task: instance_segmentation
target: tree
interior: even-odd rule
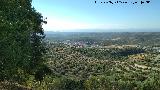
[[[16,79],[14,78],[20,79],[22,72],[18,71],[23,71],[24,73],[36,75],[36,72],[43,69],[44,67],[46,70],[46,66],[44,64],[44,55],[46,51],[46,49],[43,43],[43,40],[45,36],[44,33],[42,26],[42,25],[47,22],[44,20],[42,15],[33,8],[32,9],[31,0],[1,0],[0,3],[0,51],[0,74],[1,80],[8,79]]]

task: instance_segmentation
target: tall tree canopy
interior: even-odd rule
[[[37,73],[43,66],[44,68],[44,60],[43,55],[45,54],[46,50],[43,44],[43,40],[45,36],[43,31],[42,24],[47,22],[43,19],[43,16],[33,8],[31,4],[32,0],[0,0],[0,78],[1,80],[8,79],[14,79],[19,78],[22,73],[26,73],[36,75],[36,71]]]

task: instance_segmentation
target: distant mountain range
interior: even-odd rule
[[[50,30],[44,32],[47,34],[55,33],[64,32],[160,32],[160,29],[118,29],[120,30],[116,29],[105,30],[103,29],[82,29],[78,30],[79,29],[75,30],[66,30],[62,31],[64,30],[58,31],[56,31],[52,30],[54,31]]]

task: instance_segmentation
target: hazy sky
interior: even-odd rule
[[[106,30],[113,29],[160,29],[160,0],[150,0],[151,2],[147,5],[146,1],[150,1],[148,0],[123,0],[129,2],[126,4],[119,4],[121,3],[115,4],[104,3],[102,4],[99,2],[105,2],[111,1],[114,2],[118,0],[96,0],[97,2],[95,5],[95,0],[33,0],[32,3],[33,7],[35,7],[38,12],[42,13],[43,16],[48,18],[47,19],[48,24],[43,26],[45,30],[50,31],[71,31],[83,29],[102,29],[108,31]],[[138,1],[138,3],[137,4],[133,4],[130,2],[135,2]],[[145,2],[144,4],[140,4],[141,1]]]

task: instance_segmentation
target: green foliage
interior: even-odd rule
[[[73,37],[71,38],[72,42],[80,41],[85,42],[88,46],[92,46],[94,44],[102,45],[102,47],[88,47],[78,48],[75,46],[71,46],[60,43],[52,44],[49,48],[48,52],[43,41],[45,37],[42,24],[47,22],[43,20],[43,16],[33,8],[32,9],[31,0],[1,0],[0,3],[0,90],[2,86],[10,87],[6,89],[24,89],[47,90],[152,90],[150,89],[157,90],[160,88],[160,66],[157,52],[152,51],[152,49],[147,50],[145,49],[134,47],[126,47],[118,48],[114,47],[106,48],[105,45],[109,46],[110,45],[138,44],[145,45],[152,41],[155,42],[150,45],[158,46],[159,42],[155,43],[157,42],[153,38],[157,38],[159,34],[155,34],[151,33],[149,38],[147,34],[144,33],[136,34],[127,33],[126,35],[122,33],[114,34],[110,33],[106,35],[107,34],[99,34],[91,33],[91,35],[85,34],[78,34],[79,37],[73,39]],[[131,55],[140,55],[144,53],[148,55],[142,60],[130,58]],[[126,39],[129,35],[132,38]],[[63,41],[63,36],[59,39]],[[120,37],[120,41],[116,39]],[[145,39],[149,40],[146,43]],[[134,37],[134,41],[130,41],[133,39]],[[46,58],[46,52],[48,56]],[[65,39],[70,39],[69,37]],[[144,44],[141,42],[145,42]]]
[[[0,3],[0,52],[0,80],[14,80],[20,82],[24,81],[28,74],[36,74],[36,72],[40,70],[39,69],[43,67],[44,63],[44,55],[46,52],[46,50],[43,44],[44,35],[42,25],[42,24],[47,22],[43,20],[43,16],[34,9],[31,5],[31,0],[1,0]]]
[[[159,87],[159,83],[160,79],[158,78],[160,74],[159,67],[160,64],[156,63],[156,67],[154,63],[159,61],[153,59],[153,57],[158,56],[152,53],[144,52],[143,49],[139,48],[128,48],[130,47],[118,49],[119,48],[97,48],[91,47],[93,48],[84,47],[82,48],[70,47],[64,44],[58,43],[54,43],[50,48],[51,52],[49,57],[47,57],[51,60],[47,63],[52,70],[53,70],[55,76],[60,78],[65,77],[68,79],[72,78],[73,81],[79,80],[83,80],[83,84],[79,84],[76,86],[77,84],[72,82],[73,83],[68,83],[69,88],[72,89],[79,86],[84,87],[84,90],[144,90],[148,88],[150,89],[155,88],[153,89],[158,90]],[[145,55],[146,54],[145,58],[141,60],[138,60],[130,58],[130,54],[132,56],[136,55],[143,56],[143,54]],[[126,52],[131,52],[127,55],[122,55],[112,54],[115,53],[125,53],[127,54]],[[60,84],[63,85],[63,83]]]

